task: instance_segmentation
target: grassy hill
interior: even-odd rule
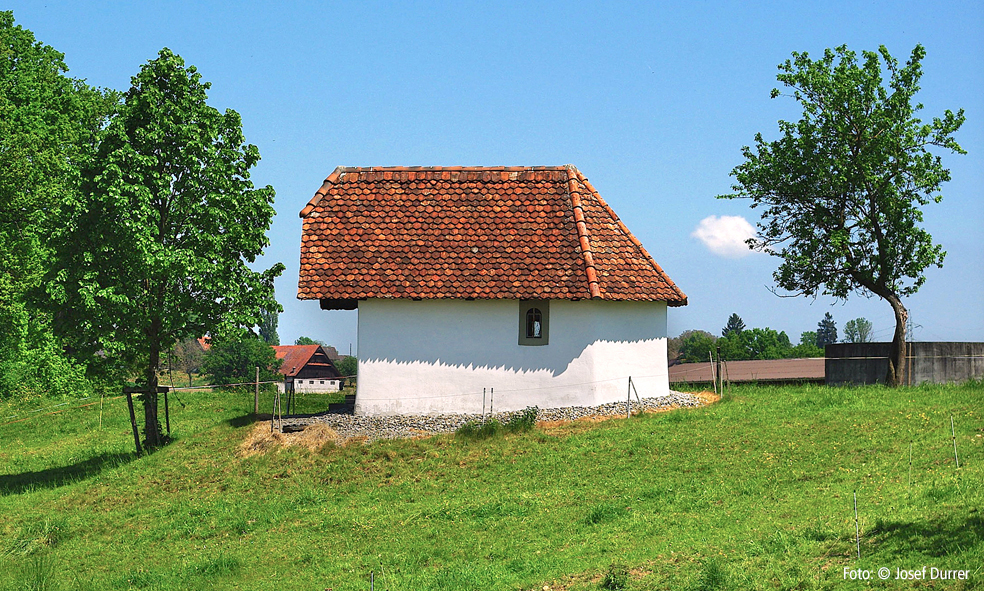
[[[149,456],[136,458],[124,400],[75,402],[38,413],[26,402],[0,404],[0,589],[369,589],[372,575],[376,589],[746,589],[979,588],[984,586],[984,417],[984,386],[974,385],[912,388],[740,387],[726,400],[704,408],[591,423],[581,422],[486,440],[449,436],[308,449],[296,446],[242,458],[237,452],[256,425],[250,425],[251,393],[184,392],[171,400],[172,445]],[[894,581],[895,570],[926,567],[969,570],[969,581]],[[870,570],[869,581],[845,580],[844,568]],[[859,561],[855,539],[854,491],[861,532]],[[324,400],[308,394],[301,409],[315,410]],[[960,467],[956,468],[950,425],[953,416]],[[893,579],[880,581],[876,572],[890,567]]]

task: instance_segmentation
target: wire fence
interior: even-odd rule
[[[4,422],[0,422],[0,427],[42,416],[46,416],[63,412],[87,407],[102,402],[120,399],[127,395],[123,395],[99,396],[93,396],[63,402],[56,404],[2,417]],[[212,389],[247,386],[251,387],[268,384],[284,384],[286,380],[263,380],[257,381],[231,383],[223,384],[211,384],[177,387],[172,385],[166,386],[170,392],[183,391],[208,390]],[[342,376],[334,379],[346,379],[352,378],[356,376]]]
[[[5,422],[0,423],[3,426],[33,418],[81,408],[109,400],[124,399],[125,395],[97,396],[64,402],[50,406],[4,417]],[[636,380],[665,377],[665,373],[656,375],[632,376],[627,375],[597,380],[548,385],[525,388],[510,388],[496,389],[496,394],[544,391],[561,389],[580,388],[587,386],[624,382],[630,379]],[[264,385],[269,384],[289,384],[290,380],[262,380],[260,381],[197,385],[179,387],[167,386],[170,392],[204,390],[221,388]],[[476,389],[467,391],[431,396],[414,396],[413,399],[451,399],[481,396],[485,393]],[[366,398],[365,401],[388,401],[401,400],[406,397],[394,397],[390,398]],[[354,375],[331,378],[337,380],[342,379],[349,380],[358,377]],[[92,400],[96,401],[86,404],[81,404]]]

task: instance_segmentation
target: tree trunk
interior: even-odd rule
[[[147,389],[143,396],[145,419],[145,444],[148,449],[160,447],[164,443],[161,431],[161,427],[158,415],[158,377],[157,373],[160,362],[160,321],[155,319],[152,323],[149,338],[150,350],[146,378],[146,385]]]
[[[886,380],[887,386],[897,387],[905,383],[905,363],[906,345],[905,341],[908,313],[898,297],[894,293],[884,298],[892,305],[896,321],[895,333],[889,350],[888,369]]]

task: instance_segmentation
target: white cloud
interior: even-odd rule
[[[755,236],[755,229],[747,220],[740,216],[716,216],[712,215],[701,220],[697,228],[690,235],[700,240],[713,253],[726,258],[740,258],[752,253],[745,241]]]

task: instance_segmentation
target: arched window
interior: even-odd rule
[[[526,337],[529,338],[538,339],[542,338],[542,312],[537,308],[533,307],[533,308],[528,309],[526,316]]]
[[[520,300],[519,313],[519,345],[547,345],[549,332],[549,301],[545,300]]]

